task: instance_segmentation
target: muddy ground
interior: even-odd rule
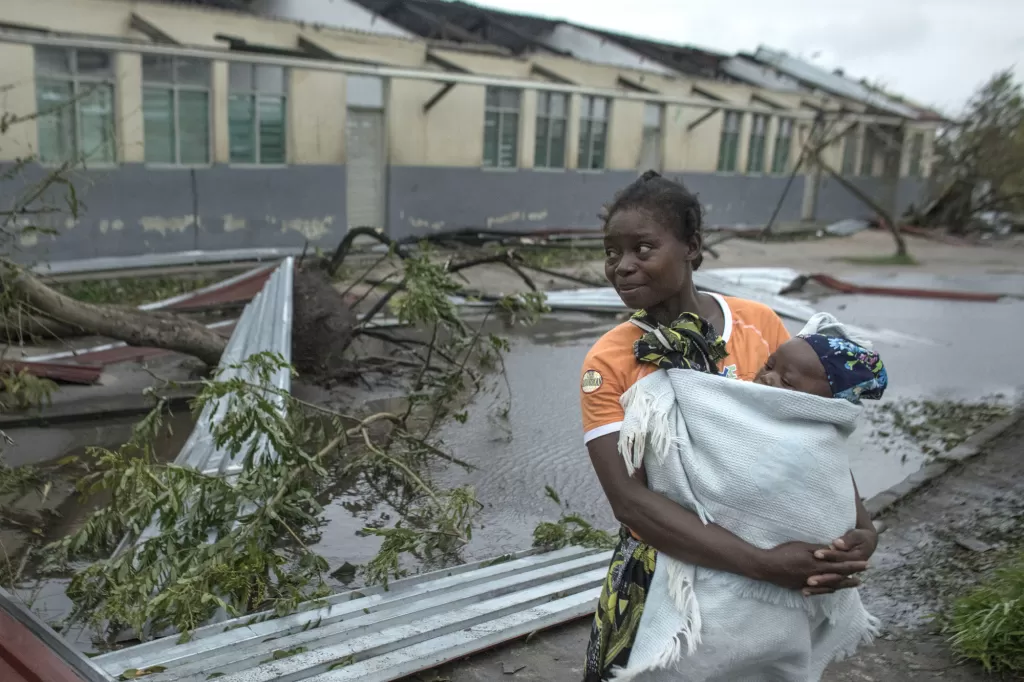
[[[861,591],[868,609],[883,620],[885,631],[883,637],[848,660],[833,665],[823,678],[824,682],[882,682],[940,680],[955,682],[1008,679],[986,674],[979,665],[957,661],[950,652],[932,614],[941,613],[952,598],[970,588],[1000,564],[1024,548],[1024,535],[1019,531],[1024,523],[1024,418],[985,448],[983,454],[956,468],[885,514],[880,520],[887,526]],[[528,639],[460,661],[430,672],[407,678],[406,682],[488,682],[505,679],[515,682],[560,682],[582,679],[582,661],[590,626],[587,620],[535,635]]]

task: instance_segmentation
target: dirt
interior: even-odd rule
[[[292,361],[301,377],[307,382],[328,388],[351,377],[354,368],[344,355],[352,340],[356,318],[342,293],[337,290],[326,273],[314,265],[296,270],[294,278],[294,314],[292,336]]]
[[[1021,679],[989,675],[976,663],[959,661],[949,650],[935,615],[1024,547],[1024,537],[1019,531],[1024,521],[1024,418],[975,457],[914,494],[879,519],[886,527],[861,592],[868,609],[883,620],[884,633],[873,645],[830,667],[822,682],[872,682],[942,680],[957,682]],[[590,629],[588,619],[533,635],[529,640],[516,642],[417,676],[407,678],[406,682],[484,682],[505,679],[515,682],[568,681],[582,679],[582,659]]]

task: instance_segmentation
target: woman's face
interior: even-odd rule
[[[650,309],[678,294],[691,284],[692,273],[690,263],[699,251],[699,244],[687,244],[677,238],[672,230],[662,226],[648,210],[628,209],[613,214],[605,230],[604,243],[606,252],[605,271],[606,277],[626,305],[633,309]]]

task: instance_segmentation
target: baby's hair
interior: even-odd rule
[[[614,214],[624,210],[637,209],[650,212],[658,221],[671,230],[680,241],[686,242],[695,237],[703,244],[702,209],[697,196],[685,188],[681,183],[665,178],[655,171],[648,170],[636,180],[618,193],[613,201],[602,214],[605,229]],[[702,262],[702,253],[698,253],[692,264],[692,269],[697,270]]]

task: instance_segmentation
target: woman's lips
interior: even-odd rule
[[[618,287],[618,292],[625,293],[637,290],[643,287],[643,285],[635,284],[620,284]]]

